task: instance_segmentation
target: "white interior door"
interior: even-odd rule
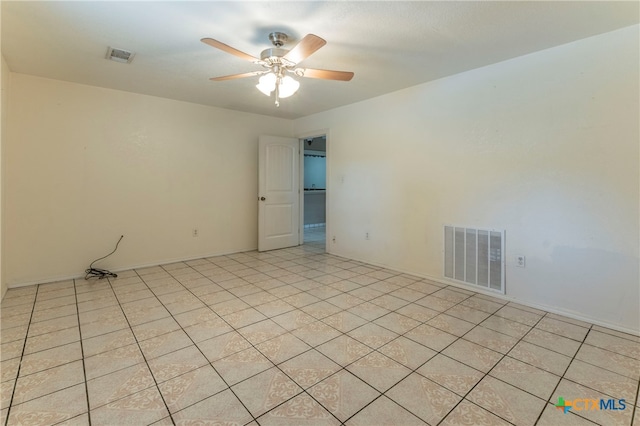
[[[258,242],[258,251],[264,251],[295,246],[299,244],[299,201],[300,197],[299,188],[299,141],[294,138],[288,138],[269,136],[259,136],[259,186],[258,201],[259,205]]]

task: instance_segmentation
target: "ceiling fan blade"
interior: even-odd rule
[[[283,58],[296,64],[302,61],[326,44],[325,40],[313,34],[308,34],[295,46],[294,46]]]
[[[313,69],[305,68],[307,69],[302,69],[302,77],[333,80],[345,81],[349,81],[353,78],[354,74],[353,72]]]
[[[250,77],[259,75],[267,73],[269,71],[253,71],[255,72],[250,72],[246,73],[229,75],[225,76],[217,77],[210,78],[210,80],[215,81],[222,81],[236,79]]]
[[[211,38],[202,38],[201,41],[206,44],[210,46],[221,50],[241,58],[251,62],[257,62],[261,61],[257,58],[231,47],[226,44]]]

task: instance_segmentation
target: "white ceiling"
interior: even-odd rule
[[[12,71],[55,79],[163,97],[231,109],[286,118],[296,118],[381,95],[385,93],[638,23],[639,2],[575,2],[501,2],[413,1],[358,2],[264,1],[259,2],[123,1],[4,1],[1,5],[2,53]],[[257,77],[221,82],[209,82],[209,77],[260,70],[259,66],[208,46],[198,40],[209,36],[254,56],[270,45],[267,36],[272,31],[286,32],[294,41],[311,32],[327,40],[325,46],[302,63],[304,67],[356,72],[351,83],[301,78],[301,88],[293,97],[282,100],[280,108],[255,88]],[[104,60],[108,46],[134,51],[136,55],[131,65]]]

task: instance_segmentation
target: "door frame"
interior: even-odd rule
[[[300,210],[300,217],[299,222],[300,226],[299,241],[300,246],[304,243],[304,139],[325,136],[326,140],[326,173],[325,216],[325,229],[326,233],[325,240],[325,252],[330,253],[329,247],[330,223],[329,213],[330,199],[329,195],[330,187],[330,133],[329,129],[321,129],[313,131],[300,133],[295,136],[299,139],[300,147],[300,165],[299,169],[300,191],[300,198],[299,202]]]

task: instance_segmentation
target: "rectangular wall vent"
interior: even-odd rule
[[[505,290],[504,281],[504,231],[497,230],[469,228],[444,225],[444,276],[453,280],[499,292],[504,294]]]

